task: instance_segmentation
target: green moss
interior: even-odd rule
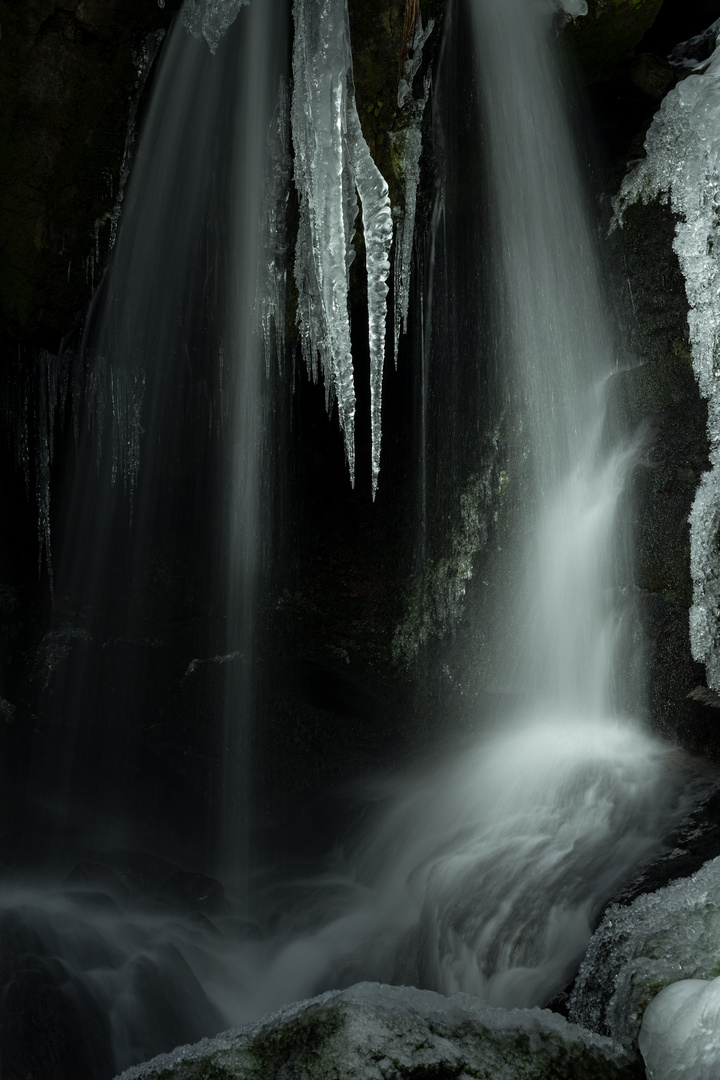
[[[288,1062],[292,1062],[294,1071],[309,1079],[329,1080],[340,1075],[335,1067],[329,1067],[329,1063],[322,1055],[323,1045],[345,1027],[345,1014],[343,1009],[337,1005],[327,1009],[315,1009],[310,1013],[303,1014],[267,1031],[262,1032],[250,1041],[248,1049],[257,1065],[258,1075],[264,1080],[287,1073]]]

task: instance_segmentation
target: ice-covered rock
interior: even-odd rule
[[[645,1062],[649,1080],[716,1080],[720,1073],[720,977],[711,981],[699,980],[681,980],[665,988],[650,1003],[645,1012],[639,1036],[639,1047]]]
[[[121,1080],[197,1080],[211,1075],[218,1080],[264,1080],[291,1075],[297,1080],[320,1076],[327,1080],[397,1080],[414,1077],[514,1080],[572,1080],[630,1080],[642,1076],[638,1060],[614,1043],[571,1024],[558,1015],[540,1009],[508,1011],[492,1008],[464,994],[448,999],[432,992],[363,982],[347,990],[329,992],[314,999],[294,1004],[252,1026],[234,1030],[192,1046],[183,1047],[123,1073]]]
[[[213,55],[221,39],[234,21],[241,7],[246,6],[251,0],[185,0],[181,15],[182,23],[192,35],[199,39],[205,39]]]
[[[716,555],[720,523],[720,327],[720,48],[716,48],[705,71],[685,77],[665,98],[652,123],[645,142],[646,156],[625,178],[614,208],[620,223],[626,206],[638,200],[648,202],[659,196],[669,200],[677,219],[674,245],[685,279],[690,310],[688,315],[694,370],[702,395],[708,399],[708,430],[712,471],[700,483],[691,515],[691,569],[694,585],[693,602],[690,614],[690,635],[693,658],[705,664],[709,687],[720,689],[720,577]]]
[[[695,874],[650,894],[643,894],[627,907],[612,905],[607,911],[590,943],[570,997],[568,1014],[571,1020],[600,1033],[606,1034],[628,1047],[634,1044],[645,1010],[656,995],[667,986],[680,980],[710,979],[715,977],[720,963],[720,858],[715,858]]]

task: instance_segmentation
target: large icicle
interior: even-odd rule
[[[348,127],[351,154],[358,192],[361,199],[365,242],[368,304],[370,372],[372,497],[376,495],[379,473],[381,442],[381,414],[388,286],[387,281],[390,268],[389,256],[393,231],[388,186],[374,162],[362,132],[353,95],[349,104]]]
[[[356,186],[362,200],[367,262],[373,446],[373,490],[375,494],[379,466],[381,397],[384,351],[387,285],[392,226],[387,185],[373,161],[359,123],[354,95],[347,0],[294,0],[295,39],[293,54],[294,88],[291,115],[295,163],[295,181],[301,203],[296,253],[295,276],[298,289],[298,322],[303,354],[310,373],[315,378],[321,368],[329,408],[336,399],[352,484],[355,476],[354,424],[355,399],[348,304],[349,269],[354,257],[353,241],[357,211]]]
[[[645,145],[647,155],[624,180],[615,208],[620,222],[625,208],[636,200],[649,201],[659,194],[669,197],[673,211],[678,215],[674,245],[684,275],[690,308],[688,316],[694,369],[702,395],[708,399],[708,423],[711,469],[701,480],[690,516],[691,538],[691,570],[694,586],[690,620],[691,650],[695,659],[705,664],[709,687],[720,690],[720,573],[717,562],[717,546],[720,539],[720,325],[720,99],[720,48],[716,48],[704,73],[690,74],[667,95],[648,132]]]

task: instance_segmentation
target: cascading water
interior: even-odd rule
[[[188,851],[188,818],[160,805],[145,733],[166,722],[154,712],[152,685],[161,673],[190,685],[201,661],[217,672],[213,721],[189,737],[206,766],[208,788],[220,792],[208,822],[200,805],[194,805],[192,837],[225,875],[235,877],[247,846],[248,741],[251,737],[254,588],[262,570],[261,550],[268,547],[273,498],[259,499],[272,439],[258,298],[272,138],[271,123],[286,72],[287,5],[282,1],[244,8],[214,56],[176,20],[163,53],[129,186],[111,263],[87,316],[75,379],[73,410],[78,454],[70,454],[68,482],[56,524],[56,624],[47,641],[46,711],[53,723],[36,739],[29,785],[33,797],[90,844],[160,842],[165,851]],[[181,613],[165,584],[184,576],[188,594],[202,590],[215,617],[203,617],[196,606]],[[164,636],[178,617],[188,625],[181,648],[170,650]],[[105,772],[113,782],[97,783]]]
[[[324,882],[314,881],[299,919],[313,928],[298,935],[288,917],[276,955],[256,984],[251,1016],[286,1000],[365,978],[403,982],[451,993],[461,989],[507,1007],[545,1004],[578,964],[603,903],[638,864],[655,853],[684,802],[669,748],[644,734],[628,714],[642,699],[628,590],[627,525],[621,511],[626,479],[639,454],[641,438],[621,438],[611,429],[606,406],[614,368],[614,353],[579,172],[549,41],[553,5],[536,0],[471,0],[470,15],[480,88],[481,142],[485,165],[486,237],[490,260],[489,346],[500,396],[516,503],[513,519],[515,571],[498,604],[504,625],[494,646],[497,697],[505,703],[473,746],[438,768],[395,780],[375,796],[381,804],[374,823]],[[450,263],[446,252],[432,292],[440,302],[453,288],[440,278]],[[446,207],[436,219],[446,229]]]

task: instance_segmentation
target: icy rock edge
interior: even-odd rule
[[[295,26],[291,119],[295,164],[295,180],[300,206],[295,268],[298,297],[298,323],[302,352],[312,378],[322,372],[328,410],[336,401],[351,482],[355,479],[354,421],[355,401],[348,302],[349,272],[354,256],[353,241],[360,194],[367,264],[372,432],[372,489],[376,492],[380,461],[382,376],[384,360],[387,286],[392,226],[388,186],[374,162],[361,129],[355,100],[347,0],[295,0],[293,11]]]
[[[634,1047],[646,1007],[663,989],[682,980],[711,979],[717,975],[718,943],[720,939],[720,857],[708,862],[696,873],[649,894],[642,894],[625,908],[615,904],[608,908],[588,947],[568,1002],[569,1019],[593,1031],[605,1033],[627,1048]]]
[[[694,372],[702,395],[708,399],[708,428],[711,468],[701,479],[690,516],[693,600],[690,612],[690,639],[693,658],[705,664],[708,687],[720,690],[720,574],[716,554],[720,531],[720,263],[720,48],[716,47],[704,70],[690,75],[667,94],[648,131],[645,144],[646,156],[626,177],[614,205],[617,222],[621,224],[626,207],[639,200],[647,203],[658,196],[669,201],[677,218],[674,248],[685,278]]]
[[[586,1080],[636,1080],[641,1074],[638,1059],[610,1040],[584,1030],[549,1011],[537,1009],[507,1011],[491,1007],[462,993],[449,999],[433,992],[363,982],[344,991],[333,991],[289,1006],[251,1026],[236,1029],[189,1047],[182,1047],[123,1073],[121,1080],[195,1080],[212,1075],[220,1080],[247,1080],[284,1075],[288,1068],[297,1079],[352,1077],[356,1080],[399,1080],[410,1075],[492,1077],[496,1080],[559,1080],[581,1076]]]

